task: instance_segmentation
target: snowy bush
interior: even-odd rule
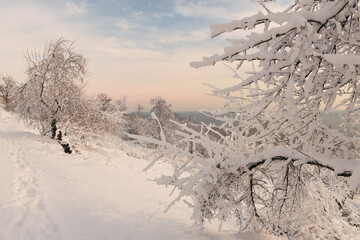
[[[146,136],[150,136],[156,138],[157,134],[158,136],[158,131],[153,130],[155,129],[157,130],[153,124],[150,126],[149,120],[142,116],[141,113],[127,113],[129,114],[125,114],[125,131],[126,133],[139,135]]]
[[[179,127],[171,121],[178,120],[174,113],[171,110],[171,104],[168,104],[165,99],[159,96],[151,99],[150,102],[151,107],[150,112],[150,118],[145,118],[140,111],[144,108],[140,105],[138,105],[138,112],[126,114],[126,124],[125,131],[127,135],[132,134],[150,137],[158,140],[162,139],[166,139],[166,141],[171,143],[175,143],[178,139],[174,131]],[[152,144],[147,143],[146,146],[152,148],[157,147]],[[125,139],[134,139],[126,137]]]
[[[119,136],[123,134],[123,127],[124,123],[123,114],[124,112],[120,109],[113,103],[111,101],[105,109],[102,102],[97,98],[93,99],[85,96],[82,96],[77,103],[76,107],[77,109],[72,118],[62,123],[61,127],[65,132],[70,133],[72,141],[77,142],[81,141],[85,143],[89,140],[96,138],[102,138],[104,133],[110,133]]]
[[[163,131],[164,136],[163,136],[167,141],[168,142],[173,143],[177,140],[175,135],[175,131],[178,127],[176,125],[172,123],[172,121],[177,120],[178,120],[174,114],[171,110],[171,104],[168,104],[165,99],[159,96],[150,100],[150,104],[152,107],[150,111],[152,115],[153,123],[152,125],[155,126],[156,132],[159,133],[159,132]],[[161,139],[161,136],[158,134],[157,139]],[[159,130],[157,129],[162,128]]]
[[[16,104],[16,99],[18,87],[18,83],[10,76],[6,76],[2,75],[0,77],[0,98],[3,102],[5,107],[5,110],[9,111],[13,111],[14,110],[17,103]]]
[[[243,39],[227,39],[231,45],[224,48],[224,52],[190,64],[196,68],[213,65],[222,61],[229,63],[239,81],[237,85],[222,89],[213,87],[214,95],[223,98],[227,103],[213,113],[222,120],[224,133],[217,132],[212,126],[203,125],[200,131],[195,131],[184,124],[179,124],[182,141],[186,143],[200,144],[206,147],[207,154],[201,154],[160,141],[137,136],[139,140],[151,141],[164,147],[164,153],[184,156],[189,159],[176,167],[172,177],[164,176],[157,181],[161,184],[170,185],[181,191],[175,202],[187,196],[192,197],[193,202],[188,204],[194,208],[193,219],[202,227],[206,220],[217,219],[224,221],[235,217],[241,230],[261,230],[292,239],[356,239],[360,234],[360,206],[359,202],[360,166],[360,84],[359,80],[360,62],[360,14],[357,0],[297,0],[282,12],[272,12],[264,1],[258,1],[265,10],[254,15],[227,23],[210,26],[212,38],[228,32],[253,31]],[[339,129],[329,129],[321,120],[321,113],[341,109],[342,124]],[[209,137],[210,132],[218,135],[217,141]]]

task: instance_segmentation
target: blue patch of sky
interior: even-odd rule
[[[130,40],[135,43],[142,44],[142,46],[153,48],[172,48],[174,45],[179,46],[193,43],[190,41],[186,41],[186,34],[201,29],[207,30],[209,25],[213,20],[204,16],[184,16],[175,11],[176,1],[118,1],[106,1],[102,3],[96,1],[86,2],[88,8],[84,20],[92,22],[101,34],[110,37],[125,38]],[[172,42],[166,41],[161,41],[163,37],[168,37],[175,34],[183,35],[185,39]]]
[[[32,0],[28,1],[24,0],[13,0],[0,3],[6,5],[23,3],[40,5],[51,9],[55,9],[59,14],[63,21],[74,23],[88,23],[96,34],[106,37],[113,37],[122,40],[126,40],[136,47],[155,49],[170,49],[174,47],[184,47],[196,44],[202,44],[210,39],[208,28],[209,24],[226,22],[232,19],[236,12],[242,12],[257,8],[259,6],[252,1],[212,0],[109,0],[71,0],[67,1],[59,0]],[[73,14],[66,14],[66,10],[69,5],[84,9],[82,13],[76,12]],[[190,35],[202,31],[208,34],[202,38],[201,36],[194,42]],[[278,0],[287,4],[292,0]],[[211,42],[215,43],[220,40],[212,40]],[[239,13],[239,18],[244,17]],[[173,38],[166,41],[168,39],[173,36]]]

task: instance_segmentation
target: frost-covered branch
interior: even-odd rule
[[[160,184],[171,185],[181,190],[177,200],[185,196],[192,196],[196,224],[203,225],[206,219],[210,220],[215,218],[223,221],[235,215],[241,230],[252,229],[262,229],[277,235],[285,235],[289,238],[350,238],[360,235],[359,227],[360,206],[356,202],[359,197],[360,173],[360,28],[358,0],[297,0],[283,12],[273,12],[265,5],[267,1],[260,1],[266,11],[228,23],[210,26],[212,37],[236,31],[252,31],[245,39],[229,39],[231,45],[224,48],[224,52],[190,64],[194,68],[213,65],[225,61],[229,65],[234,63],[235,77],[239,79],[238,84],[221,89],[213,87],[213,94],[224,99],[227,104],[213,113],[224,123],[220,126],[202,126],[194,131],[191,126],[181,125],[181,141],[172,151],[187,158],[186,164],[175,169],[173,176],[159,179]],[[335,112],[342,118],[339,128],[332,129],[323,122],[324,112]],[[197,151],[188,151],[186,142],[194,144]],[[254,65],[250,72],[249,65]],[[335,220],[339,225],[333,226]]]

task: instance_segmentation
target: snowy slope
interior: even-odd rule
[[[142,170],[149,161],[130,157],[124,152],[114,149],[107,149],[103,147],[101,151],[91,151],[82,149],[81,154],[68,155],[63,153],[60,145],[46,137],[40,136],[17,121],[15,117],[0,109],[0,240],[11,240],[22,239],[26,240],[55,239],[74,240],[89,239],[165,239],[242,239],[240,235],[235,235],[236,231],[226,227],[221,233],[217,232],[217,225],[211,226],[203,232],[192,229],[191,210],[182,203],[176,205],[166,213],[163,212],[174,197],[169,195],[171,190],[162,187],[149,180],[171,171],[171,166],[162,161],[145,174]]]

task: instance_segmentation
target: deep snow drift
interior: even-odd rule
[[[146,173],[142,171],[147,165],[149,161],[128,156],[124,151],[118,150],[113,147],[100,147],[91,149],[80,149],[81,154],[68,155],[63,152],[61,146],[47,137],[43,137],[17,121],[16,117],[6,112],[1,107],[0,115],[0,240],[13,240],[22,239],[26,240],[57,239],[71,240],[92,239],[157,239],[243,239],[246,235],[236,235],[236,227],[223,226],[223,231],[219,233],[215,222],[202,232],[192,228],[191,211],[184,203],[177,204],[166,213],[164,211],[175,196],[169,196],[172,189],[167,189],[149,180],[171,171],[171,165],[165,162],[160,162]],[[123,150],[128,146],[120,142],[118,144]],[[253,239],[254,235],[246,237]]]

